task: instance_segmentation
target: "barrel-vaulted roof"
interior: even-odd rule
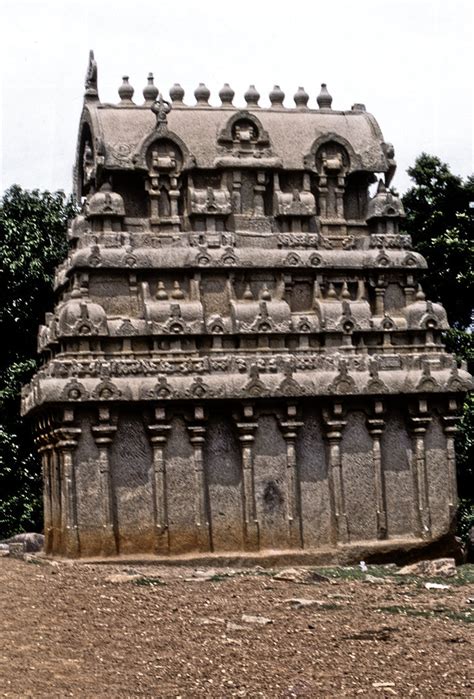
[[[268,138],[268,150],[283,169],[293,170],[310,169],[311,156],[322,143],[336,140],[345,146],[350,158],[349,171],[387,172],[392,165],[390,149],[385,143],[377,122],[371,114],[356,108],[350,111],[338,111],[330,109],[300,109],[247,107],[241,110],[233,107],[215,107],[198,105],[193,107],[174,105],[167,117],[167,129],[184,143],[197,168],[209,169],[218,165],[223,150],[218,138],[225,132],[230,120],[235,120],[237,115],[254,117]],[[93,101],[85,103],[81,119],[78,152],[78,159],[83,157],[81,146],[84,142],[83,131],[89,129],[93,148],[100,151],[102,164],[105,169],[122,170],[135,169],[140,145],[155,130],[156,118],[149,106],[137,106],[132,103],[113,105]]]

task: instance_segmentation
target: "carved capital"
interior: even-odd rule
[[[93,425],[91,429],[95,442],[98,447],[108,447],[112,442],[115,434],[117,430],[117,426],[110,424],[101,424],[94,426]]]
[[[453,436],[457,433],[458,429],[458,424],[460,419],[460,415],[446,415],[442,417],[442,421],[444,433],[448,436]]]
[[[431,416],[410,416],[409,421],[409,427],[411,432],[416,436],[424,436],[432,420]]]
[[[54,430],[54,433],[57,440],[56,446],[61,452],[72,451],[77,447],[78,441],[82,430],[78,427],[68,426],[62,426]]]

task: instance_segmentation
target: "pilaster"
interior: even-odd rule
[[[109,452],[117,427],[111,421],[110,409],[106,406],[99,406],[99,423],[92,427],[92,432],[99,454],[98,458],[99,476],[102,508],[101,512],[102,532],[101,552],[103,556],[119,554],[118,539],[115,523],[110,466],[110,456]]]
[[[47,554],[53,552],[53,494],[52,490],[53,484],[54,450],[54,436],[48,415],[41,419],[37,425],[35,440],[41,460],[42,468],[43,487],[44,537],[44,549]]]
[[[386,539],[388,535],[388,528],[386,507],[385,486],[381,446],[381,438],[385,427],[384,412],[384,404],[380,401],[375,401],[372,416],[367,419],[367,427],[372,439],[372,455],[374,471],[374,475],[376,502],[377,530],[377,539]]]
[[[260,537],[259,532],[259,525],[257,517],[256,508],[253,454],[254,448],[255,434],[258,424],[255,418],[253,404],[245,404],[243,408],[243,415],[242,419],[237,419],[236,425],[238,430],[242,459],[242,494],[244,529],[244,546],[246,550],[258,550]]]
[[[75,486],[75,477],[73,456],[82,430],[74,424],[74,410],[65,408],[59,427],[54,431],[57,438],[56,446],[58,457],[60,488],[60,507],[61,553],[68,557],[78,557],[80,552],[79,536],[77,518],[77,508]]]
[[[154,423],[148,426],[148,432],[153,452],[153,473],[152,477],[154,500],[154,523],[156,535],[156,548],[158,554],[165,554],[169,553],[169,531],[166,478],[166,467],[164,455],[165,448],[171,429],[171,425],[166,416],[165,407],[159,406],[154,409]]]
[[[332,535],[333,543],[347,543],[349,540],[349,533],[347,517],[345,509],[344,482],[343,482],[341,448],[342,435],[346,422],[343,418],[343,409],[341,403],[334,403],[329,409],[324,411],[323,415],[328,447],[330,486],[332,501]]]
[[[289,543],[292,548],[303,548],[303,543],[301,513],[301,503],[299,481],[297,470],[296,453],[296,441],[299,428],[303,425],[302,421],[297,420],[297,406],[290,402],[287,406],[287,413],[285,419],[280,421],[280,428],[286,444],[286,461],[287,465],[286,474],[286,500]]]
[[[417,527],[420,538],[427,539],[431,537],[431,518],[429,500],[428,480],[426,462],[426,447],[425,442],[426,432],[432,418],[428,415],[427,401],[421,398],[412,409],[409,418],[409,426],[412,436],[413,443],[412,460],[412,468],[413,472],[416,497],[417,515]]]
[[[447,471],[447,477],[449,501],[448,505],[449,511],[450,522],[455,515],[457,507],[457,483],[456,474],[455,451],[455,436],[458,429],[457,425],[460,417],[457,411],[460,409],[455,398],[449,400],[448,414],[444,415],[442,419],[443,428],[446,439]]]
[[[195,479],[195,522],[198,546],[200,551],[208,551],[212,550],[212,543],[210,521],[208,507],[208,494],[207,481],[203,463],[203,449],[207,427],[204,409],[201,405],[194,406],[194,413],[192,422],[187,427],[193,451],[193,455]]]

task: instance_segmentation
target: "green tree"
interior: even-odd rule
[[[463,180],[451,173],[449,166],[434,156],[422,153],[407,172],[415,185],[402,197],[407,216],[404,229],[412,236],[414,248],[424,255],[428,263],[428,268],[423,280],[424,289],[430,299],[440,301],[446,309],[452,329],[445,334],[445,342],[448,350],[452,352],[461,360],[465,360],[472,374],[474,367],[474,341],[472,332],[474,279],[474,207],[474,176]],[[456,442],[456,449],[458,476],[458,487],[461,504],[460,509],[460,533],[465,535],[474,522],[474,397],[469,395],[465,402]]]
[[[474,202],[474,177],[469,178],[465,181],[451,173],[449,166],[436,157],[422,153],[407,171],[414,184],[402,197],[407,216],[405,226],[407,232],[411,234],[415,247],[428,261],[428,271],[424,279],[424,288],[430,300],[442,302],[447,311],[449,320],[452,327],[464,330],[471,325],[472,302],[474,287],[474,209],[470,209],[470,202]]]
[[[67,250],[66,232],[67,220],[75,214],[75,204],[61,192],[55,193],[23,190],[15,185],[6,191],[0,201],[0,296],[2,300],[0,313],[0,415],[0,538],[26,528],[41,529],[41,481],[39,460],[32,441],[31,425],[20,417],[20,391],[22,384],[28,381],[37,367],[36,337],[38,326],[44,319],[44,310],[53,307],[54,299],[52,285],[55,266],[65,257]]]

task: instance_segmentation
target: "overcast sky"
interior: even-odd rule
[[[261,106],[268,105],[268,93],[276,82],[286,93],[285,105],[294,106],[293,95],[299,85],[305,86],[314,107],[321,82],[327,82],[335,109],[349,109],[354,102],[363,102],[378,120],[386,140],[394,144],[398,163],[394,184],[402,192],[410,185],[405,170],[423,150],[448,162],[455,173],[465,176],[474,172],[473,68],[474,0],[259,0],[216,1],[201,0],[0,0],[1,93],[1,145],[0,191],[15,183],[30,188],[71,190],[73,160],[89,49],[94,48],[99,70],[100,100],[115,103],[122,75],[129,74],[138,104],[142,102],[142,91],[148,71],[154,71],[156,84],[166,97],[170,86],[179,81],[186,90],[185,102],[194,104],[194,89],[201,80],[211,89],[211,104],[220,104],[217,93],[224,82],[230,82],[236,93],[234,104],[244,105],[243,92],[254,82],[262,96]]]

